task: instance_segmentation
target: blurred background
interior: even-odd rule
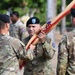
[[[0,0],[0,13],[8,14],[9,16],[10,12],[14,11],[18,11],[20,15],[20,17],[25,16],[26,16],[26,18],[30,17],[35,16],[39,18],[41,22],[41,24],[42,26],[45,22],[46,24],[46,21],[51,19],[58,15],[59,13],[65,9],[65,7],[73,0]],[[64,21],[63,20],[64,24],[64,26],[62,22],[59,23],[57,27],[58,28],[61,30],[60,33],[63,33],[63,30],[68,29],[66,30],[71,30],[71,23],[70,19],[71,21],[70,15],[71,14],[67,15]]]

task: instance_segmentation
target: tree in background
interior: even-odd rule
[[[41,24],[44,24],[46,21],[46,0],[35,0],[37,1],[33,0],[0,0],[0,13],[6,13],[7,11],[10,12],[14,10],[18,11],[20,14],[20,16],[25,15],[25,14],[30,16],[30,17],[35,15],[36,16],[39,18],[40,18],[41,22]]]
[[[35,0],[37,1],[33,0],[24,0],[28,3],[27,4],[25,8],[25,10],[29,15],[30,17],[34,16],[38,17],[41,21],[41,24],[44,24],[46,21],[46,9],[47,1],[45,0]]]
[[[47,0],[0,0],[0,13],[7,13],[7,11],[11,12],[11,11],[15,10],[19,12],[20,16],[25,15],[29,15],[31,18],[31,16],[35,16],[39,18],[41,21],[41,25],[43,25],[46,21],[46,14],[47,8],[46,10],[47,4]],[[61,0],[57,0],[57,10],[56,8],[57,12],[57,16],[61,11],[61,7],[62,3]],[[66,16],[66,26],[71,26],[70,20],[70,16],[69,18],[70,14],[69,16]],[[73,0],[66,0],[66,7],[71,1]],[[61,24],[60,22],[58,26],[62,25]]]

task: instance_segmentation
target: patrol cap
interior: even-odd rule
[[[4,14],[0,14],[0,20],[6,23],[10,23],[10,19],[8,15]]]
[[[26,26],[27,28],[29,24],[40,24],[40,20],[36,17],[32,17],[27,21]]]
[[[16,11],[12,11],[14,12],[10,12],[10,16],[15,15],[18,17],[19,17],[19,13]]]
[[[75,16],[75,8],[72,8],[71,10],[71,14],[74,18]]]

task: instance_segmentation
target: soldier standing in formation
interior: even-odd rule
[[[26,51],[28,55],[27,55],[29,59],[30,60],[26,62],[25,70],[24,71],[24,75],[54,75],[54,73],[51,66],[51,62],[50,64],[52,57],[53,59],[54,53],[55,55],[55,50],[54,45],[51,40],[50,38],[46,37],[46,34],[42,31],[38,34],[38,38],[40,39],[40,42],[35,45],[36,46],[31,45],[29,50]],[[27,22],[27,24],[26,24],[29,35],[28,37],[24,39],[24,41],[25,45],[26,45],[32,36],[36,33],[37,33],[37,32],[41,27],[39,19],[36,17],[31,17]]]
[[[14,11],[10,13],[10,17],[11,21],[10,30],[9,32],[10,36],[20,39],[22,41],[27,35],[25,26],[21,21],[19,17],[19,13],[16,11]]]
[[[73,31],[70,32],[63,36],[63,37],[60,42],[58,48],[59,46],[58,51],[58,57],[57,70],[57,75],[75,75],[75,10],[73,7],[71,10],[72,19],[72,23],[74,27]]]
[[[9,16],[4,14],[0,14],[0,75],[22,75],[18,73],[21,73],[19,72],[19,68],[18,65],[19,67],[18,63],[18,59],[21,59],[19,58],[23,59],[23,55],[25,52],[25,46],[19,39],[10,37],[8,34],[10,25],[9,26],[10,20]]]

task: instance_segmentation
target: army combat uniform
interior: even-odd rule
[[[55,53],[55,49],[53,45],[55,44],[52,44],[51,39],[48,38],[45,42],[46,43],[41,44],[43,43],[38,43],[36,46],[35,50],[30,50],[32,49],[27,50],[27,54],[30,53],[31,53],[30,57],[28,56],[30,60],[27,62],[26,63],[25,70],[24,71],[24,75],[54,75],[54,73],[51,66],[51,62],[50,64],[52,57],[53,59],[53,57]],[[25,46],[27,44],[30,38],[29,35],[28,37],[24,39]]]
[[[64,35],[62,39],[59,44],[58,54],[58,58],[57,71],[57,75],[75,75],[75,30],[72,30],[74,31],[67,33],[69,34]]]
[[[0,34],[0,75],[22,75],[19,73],[19,69],[18,65],[19,66],[17,57],[18,58],[22,58],[25,48],[24,50],[24,44],[20,41],[17,39],[11,37],[7,35]]]
[[[20,18],[15,24],[11,24],[10,27],[10,31],[9,32],[10,36],[20,39],[21,41],[27,36],[26,32],[27,34],[25,26],[20,20]]]

